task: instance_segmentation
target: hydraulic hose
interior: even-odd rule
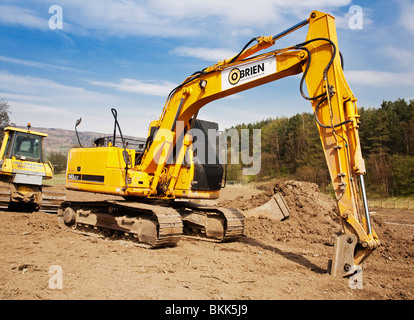
[[[327,77],[327,73],[333,62],[336,55],[336,47],[334,43],[330,39],[324,38],[315,38],[296,45],[295,49],[305,50],[308,54],[308,62],[300,82],[300,92],[303,98],[307,100],[316,100],[321,99],[315,108],[314,115],[315,119],[319,126],[326,128],[335,129],[333,128],[339,127],[345,124],[354,121],[352,120],[347,120],[342,122],[338,124],[326,125],[320,122],[318,118],[317,113],[322,103],[328,99],[327,96],[329,94],[329,83]],[[311,53],[309,49],[304,46],[315,41],[326,41],[330,43],[333,49],[331,58],[328,63],[324,69],[323,75],[323,79],[327,81],[328,85],[327,90],[328,91],[313,97],[306,96],[303,90],[303,84],[310,67],[311,61]],[[343,67],[343,60],[341,55],[341,64]]]

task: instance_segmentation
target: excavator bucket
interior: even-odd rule
[[[247,216],[257,217],[261,216],[282,221],[287,219],[290,214],[290,210],[286,202],[283,197],[280,193],[276,193],[269,201],[262,205],[253,209],[242,212]]]

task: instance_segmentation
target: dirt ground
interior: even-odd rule
[[[334,200],[319,192],[315,184],[293,181],[283,181],[251,188],[230,186],[223,190],[219,203],[245,210],[264,204],[275,191],[282,193],[290,209],[290,218],[282,222],[265,217],[247,217],[244,235],[235,243],[214,243],[182,238],[176,247],[152,250],[136,247],[123,240],[98,239],[73,233],[59,228],[55,214],[41,212],[27,213],[0,211],[0,299],[24,300],[28,299],[55,300],[79,299],[200,300],[263,300],[276,299],[303,300],[307,299],[326,300],[350,300],[375,299],[410,300],[414,298],[414,211],[400,210],[372,210],[373,225],[383,244],[364,263],[362,289],[350,289],[348,279],[335,279],[327,273],[327,264],[333,253],[333,234],[340,230]],[[86,193],[68,192],[67,199],[87,199],[103,197]],[[62,279],[62,289],[59,285],[54,279]]]

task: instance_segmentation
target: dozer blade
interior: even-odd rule
[[[0,182],[0,207],[14,211],[30,212],[37,211],[40,205],[41,201],[41,194],[40,187],[36,185],[22,184],[11,183],[5,182]]]
[[[156,248],[176,245],[181,238],[183,226],[180,215],[172,208],[144,203],[124,201],[107,201],[89,202],[65,201],[60,206],[58,212],[58,222],[60,227],[78,233],[103,237],[113,237],[128,240],[137,245],[147,248]]]
[[[43,187],[42,192],[42,201],[41,205],[39,209],[41,211],[52,213],[57,213],[60,205],[66,200],[66,193],[63,191],[56,191],[48,190],[48,187]]]
[[[183,234],[187,237],[217,242],[227,242],[236,240],[243,235],[244,229],[244,216],[238,211],[236,209],[212,206],[208,206],[185,201],[177,201],[174,203],[174,207],[180,214],[183,221]]]

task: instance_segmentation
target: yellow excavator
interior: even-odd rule
[[[198,111],[209,102],[296,74],[303,74],[298,87],[302,96],[310,101],[318,128],[338,205],[343,232],[335,241],[331,273],[337,276],[347,276],[353,274],[360,265],[381,243],[371,225],[364,184],[365,165],[362,157],[358,132],[359,118],[355,97],[347,83],[342,68],[342,58],[339,52],[334,17],[314,10],[309,18],[274,36],[252,38],[237,55],[194,73],[187,78],[169,94],[159,119],[151,122],[144,150],[139,151],[129,148],[126,140],[122,139],[122,147],[109,143],[106,147],[77,148],[69,150],[66,183],[66,189],[122,196],[124,200],[92,201],[65,201],[58,211],[58,219],[61,226],[77,232],[121,233],[137,243],[151,248],[176,244],[182,236],[196,236],[212,241],[231,241],[242,235],[244,228],[244,218],[241,213],[233,209],[194,203],[188,199],[217,199],[222,186],[223,166],[218,164],[200,163],[194,150],[192,134],[196,128],[206,133],[216,128],[216,124],[197,119]],[[278,40],[304,26],[308,26],[308,33],[304,42],[288,47],[259,53],[275,44]],[[122,137],[114,108],[115,126]]]
[[[58,192],[51,190],[47,190],[51,187],[42,184],[44,179],[51,179],[53,175],[53,165],[48,161],[44,161],[42,147],[44,138],[48,136],[47,134],[38,132],[31,130],[31,124],[28,124],[27,129],[16,128],[10,126],[5,128],[3,140],[0,151],[0,207],[6,207],[9,209],[19,211],[35,211],[39,210],[56,213],[61,203],[65,200],[65,196],[64,192]]]

